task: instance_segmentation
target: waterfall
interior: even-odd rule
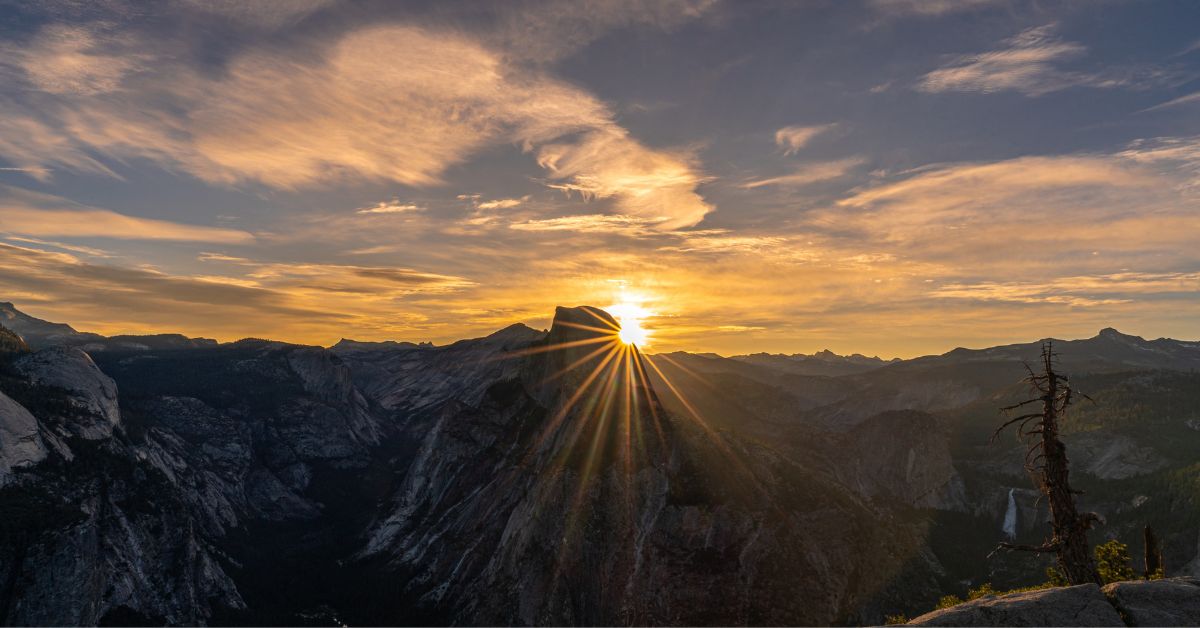
[[[1017,512],[1014,494],[1015,489],[1009,489],[1007,508],[1002,527],[1002,532],[1006,535],[1009,540],[1014,540],[1016,536]]]

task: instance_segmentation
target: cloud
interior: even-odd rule
[[[113,253],[97,248],[52,241],[48,241],[34,238],[15,236],[6,236],[3,238],[9,242],[24,244],[30,244],[43,247],[48,247],[98,258],[106,258],[113,257]]]
[[[479,209],[483,210],[504,209],[509,209],[517,207],[527,201],[529,196],[519,198],[498,199],[487,201],[477,202],[475,206]]]
[[[59,320],[68,320],[82,329],[104,333],[188,332],[212,335],[227,340],[270,333],[272,338],[333,343],[343,332],[352,331],[379,337],[419,328],[427,318],[401,305],[410,298],[448,295],[474,286],[474,282],[455,276],[400,267],[333,264],[266,262],[214,253],[203,254],[202,260],[231,271],[225,274],[176,274],[152,268],[93,263],[69,253],[47,251],[0,242],[0,292],[20,305],[33,304]]]
[[[1186,192],[1200,189],[1200,135],[1189,137],[1162,137],[1136,140],[1130,143],[1127,149],[1117,154],[1120,158],[1136,163],[1151,166],[1172,174],[1177,188]]]
[[[790,174],[780,176],[748,181],[738,186],[744,189],[752,189],[766,186],[799,187],[819,182],[843,177],[855,168],[865,163],[864,159],[858,157],[825,162],[816,162],[803,165]]]
[[[629,235],[647,234],[655,223],[637,217],[618,215],[596,214],[588,214],[547,219],[531,220],[509,224],[510,229],[521,231],[564,231],[589,233],[610,233],[617,232]]]
[[[1064,273],[1149,265],[1179,269],[1199,263],[1200,216],[1193,210],[1200,152],[1197,138],[1160,138],[1132,144],[1128,149],[1114,153],[1024,157],[989,163],[950,164],[913,172],[902,178],[858,190],[831,208],[809,214],[807,224],[847,243],[897,255],[907,261],[922,260],[955,268],[954,273],[1027,273],[1031,277],[1060,276]]]
[[[188,225],[161,220],[132,217],[101,209],[59,210],[36,209],[6,206],[0,206],[0,231],[37,236],[62,237],[90,237],[135,240],[158,240],[229,243],[247,243],[254,240],[254,236],[247,232],[229,229]]]
[[[136,50],[129,38],[109,32],[102,26],[83,26],[59,24],[49,24],[39,31],[31,40],[20,45],[9,43],[0,47],[5,57],[1,64],[15,66],[36,89],[53,94],[75,94],[86,96],[116,91],[125,77],[139,68],[143,58]]]
[[[360,214],[392,214],[405,213],[417,211],[422,211],[423,208],[417,205],[409,203],[402,203],[394,198],[392,201],[382,201],[374,205],[358,209],[355,213]]]
[[[919,90],[932,93],[949,92],[968,92],[989,93],[1014,90],[1028,96],[1039,96],[1073,87],[1142,89],[1183,84],[1194,78],[1194,73],[1174,68],[1149,65],[1111,65],[1099,72],[1074,71],[1061,68],[1064,63],[1083,56],[1088,50],[1080,44],[1065,41],[1055,36],[1055,23],[1025,30],[1004,42],[1001,48],[984,53],[960,56],[950,63],[923,76],[917,86]]]
[[[75,306],[113,313],[119,311],[145,315],[144,321],[157,320],[160,325],[169,323],[171,317],[178,317],[178,326],[209,318],[236,318],[233,313],[251,310],[260,316],[313,316],[315,321],[336,317],[326,312],[293,307],[280,295],[269,290],[213,281],[171,275],[145,268],[134,268],[85,262],[68,253],[51,252],[0,243],[0,285],[7,294],[20,293],[31,299],[49,302],[64,308]]]
[[[811,141],[816,136],[829,131],[837,127],[836,123],[815,126],[789,126],[778,129],[775,134],[775,142],[777,146],[784,149],[784,155],[791,155],[797,152]]]
[[[1200,103],[1200,92],[1195,92],[1159,104],[1142,110],[1141,112],[1149,112],[1178,106],[1196,104]]]
[[[544,63],[560,59],[584,47],[613,28],[625,26],[645,26],[668,32],[685,23],[703,17],[718,4],[717,0],[593,0],[583,3],[573,0],[517,0],[509,3],[494,3],[493,9],[498,12],[496,28],[488,35],[488,39],[516,60]]]
[[[1011,90],[1019,91],[1027,95],[1035,96],[1090,82],[1089,77],[1061,71],[1055,67],[1055,63],[1082,55],[1087,49],[1081,45],[1063,41],[1054,36],[1055,25],[1051,24],[1026,30],[1004,42],[1004,47],[990,52],[960,57],[953,63],[925,75],[918,84],[921,91],[934,92],[959,91],[984,93]]]
[[[534,154],[554,187],[580,193],[589,198],[611,199],[621,213],[663,219],[664,228],[696,224],[712,209],[694,189],[705,180],[689,152],[646,147],[615,122],[612,111],[594,96],[535,70],[509,64],[504,55],[462,34],[395,25],[359,29],[340,38],[318,59],[273,50],[248,52],[233,58],[226,71],[216,76],[158,59],[154,70],[124,76],[115,90],[117,78],[84,73],[90,93],[85,96],[77,90],[40,91],[38,99],[0,101],[0,154],[22,168],[59,168],[116,176],[95,154],[117,159],[146,158],[179,168],[207,182],[232,186],[253,182],[284,189],[324,186],[349,179],[391,181],[412,186],[440,185],[445,170],[494,144],[513,143]],[[103,67],[108,57],[79,46],[77,67]]]
[[[724,230],[709,230],[697,232],[681,232],[673,234],[679,239],[678,243],[659,247],[658,251],[664,251],[687,254],[724,255],[760,255],[767,260],[799,260],[807,255],[806,251],[788,238],[781,236],[737,235]]]
[[[763,326],[731,325],[721,325],[716,328],[717,331],[727,333],[741,333],[757,331],[764,331],[768,329]]]
[[[1130,303],[1136,299],[1159,295],[1193,295],[1200,291],[1200,272],[1147,273],[1143,272],[1123,272],[1098,275],[1063,277],[1044,282],[984,282],[968,284],[950,283],[939,287],[930,292],[933,297],[1023,303],[1063,304],[1078,307],[1094,307]]]
[[[454,291],[469,287],[475,283],[461,277],[417,271],[408,268],[331,264],[299,263],[272,263],[246,261],[238,263],[250,268],[247,277],[272,288],[299,290],[315,293],[332,292],[385,296],[389,298],[416,293],[434,294]]]
[[[878,11],[888,14],[902,16],[939,16],[952,13],[966,12],[1000,4],[1006,0],[871,0],[871,6]]]
[[[335,4],[338,0],[177,0],[180,5],[192,10],[220,16],[235,24],[250,24],[265,28],[274,29],[293,24],[313,13],[328,6]]]
[[[585,133],[577,142],[545,145],[538,151],[538,164],[550,171],[551,186],[569,193],[576,192],[589,199],[614,199],[617,207],[623,213],[654,221],[661,229],[673,229],[697,224],[713,209],[694,189],[708,179],[697,171],[694,157],[686,153],[650,150],[630,138],[625,130],[613,125],[603,129]]]
[[[129,216],[108,210],[78,205],[57,197],[29,192],[18,188],[0,186],[0,232],[38,237],[88,237],[130,240],[155,240],[230,243],[248,243],[255,239],[252,234],[239,230],[186,224],[162,220]]]

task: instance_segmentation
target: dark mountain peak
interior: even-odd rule
[[[488,340],[499,341],[525,341],[532,342],[542,337],[546,332],[534,329],[522,323],[515,323],[497,331],[486,337]]]
[[[1107,327],[1100,330],[1096,337],[1111,340],[1122,342],[1144,342],[1144,339],[1140,337],[1126,334],[1120,332],[1114,328],[1110,327]]]
[[[611,315],[602,309],[592,306],[567,307],[557,306],[554,318],[549,334],[550,342],[568,342],[592,339],[602,335],[613,335],[619,328],[619,324]]]
[[[12,328],[19,333],[23,333],[18,327],[25,327],[34,329],[42,333],[74,334],[79,333],[69,325],[62,323],[53,323],[29,315],[18,309],[12,302],[0,302],[0,319],[11,323],[7,326]]]
[[[10,302],[0,302],[0,322],[10,330],[21,336],[34,349],[63,345],[77,345],[101,339],[99,335],[79,332],[67,324],[50,322],[28,315],[17,308]]]
[[[432,348],[432,343],[415,343],[404,341],[359,341],[347,338],[342,338],[329,348],[335,352],[344,351],[364,351],[409,349]]]

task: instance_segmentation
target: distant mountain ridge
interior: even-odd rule
[[[189,338],[181,334],[122,335],[109,336],[77,331],[68,324],[49,322],[26,314],[18,309],[10,302],[0,302],[0,324],[21,336],[32,348],[59,346],[79,347],[87,351],[171,349],[211,347],[217,345],[216,340],[201,338]]]
[[[731,359],[776,369],[795,374],[806,375],[839,375],[860,372],[901,361],[899,358],[885,360],[878,357],[869,357],[859,354],[843,356],[826,349],[810,355],[802,354],[780,354],[760,353],[732,356]]]
[[[716,360],[732,360],[789,374],[834,376],[859,373],[889,365],[947,360],[954,361],[987,360],[999,357],[1021,360],[1039,349],[1042,342],[1052,340],[1071,358],[1073,367],[1149,366],[1187,369],[1200,367],[1200,341],[1187,341],[1165,338],[1149,340],[1106,327],[1090,338],[1067,340],[1048,338],[1033,342],[974,349],[959,347],[945,353],[906,359],[897,358],[887,359],[859,354],[841,355],[827,349],[810,354],[789,354],[761,352],[724,357],[714,353],[674,352],[669,354]],[[139,350],[213,347],[219,344],[214,340],[173,333],[105,336],[89,332],[79,332],[68,324],[45,321],[22,312],[11,302],[0,302],[0,324],[19,335],[33,348],[53,346],[76,346],[89,350]],[[433,348],[433,342],[388,341],[361,341],[343,338],[329,348],[343,352]],[[504,329],[530,328],[519,323]]]

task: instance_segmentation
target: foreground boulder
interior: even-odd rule
[[[1200,626],[1200,580],[1193,578],[1172,578],[1162,580],[1117,582],[1105,586],[1103,591],[1125,619],[1129,626]]]
[[[1123,619],[1096,584],[986,596],[948,608],[934,611],[913,619],[908,625],[931,626],[1125,626]]]

